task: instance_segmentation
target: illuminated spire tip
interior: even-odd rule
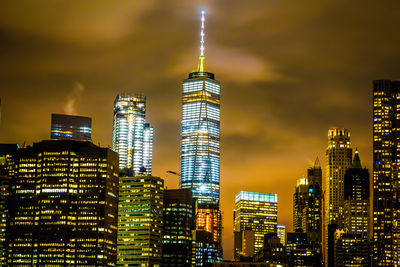
[[[205,32],[204,34],[205,22],[205,10],[201,11],[201,27],[200,38],[201,36],[200,43],[200,53],[198,65],[197,71],[200,72],[204,72],[204,58],[205,60],[204,52],[205,48],[204,44],[204,40]]]

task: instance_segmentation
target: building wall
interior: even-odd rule
[[[400,239],[400,215],[398,211],[400,210],[398,181],[399,157],[399,128],[400,120],[397,115],[400,113],[398,100],[400,96],[400,82],[387,80],[375,80],[373,83],[373,216],[374,264],[377,266],[389,266],[400,265],[400,243],[396,240]]]
[[[161,178],[145,175],[138,175],[134,176],[121,176],[119,180],[118,228],[118,266],[134,265],[136,264],[146,266],[161,266],[162,260],[163,199],[164,182]]]
[[[98,147],[88,142],[58,140],[37,142],[31,147],[20,149],[15,153],[12,183],[10,214],[10,244],[9,265],[23,264],[35,266],[66,265],[104,266],[115,266],[116,262],[117,228],[118,179],[117,170],[118,159],[116,153],[108,149]]]
[[[264,239],[264,234],[275,232],[277,224],[278,200],[276,194],[249,192],[242,191],[236,196],[234,226],[234,231],[239,231],[250,230],[254,231],[255,239],[255,253],[263,247]]]

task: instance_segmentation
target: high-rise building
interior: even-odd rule
[[[370,185],[369,187],[370,179],[368,169],[362,168],[358,152],[356,149],[352,167],[347,170],[344,177],[344,231],[348,234],[359,234],[361,238],[368,240],[369,238],[369,221],[370,207],[369,203]]]
[[[322,240],[322,212],[323,208],[322,199],[322,171],[318,157],[315,162],[313,167],[308,168],[307,174],[308,186],[308,198],[306,207],[306,211],[303,215],[303,224],[302,228],[307,234],[309,243],[313,246],[316,251],[320,253],[322,252],[321,248]]]
[[[235,202],[234,231],[240,231],[249,230],[253,231],[255,236],[254,241],[255,253],[263,247],[264,239],[264,235],[268,233],[273,233],[276,231],[278,206],[278,198],[277,194],[263,193],[241,191],[236,195]]]
[[[190,189],[176,189],[172,190],[164,190],[164,196],[163,233],[162,244],[162,266],[189,266],[192,262],[192,231],[194,227],[193,208],[193,203],[192,194]]]
[[[341,128],[331,128],[328,132],[328,146],[326,150],[326,180],[325,187],[326,185],[325,194],[325,227],[327,228],[329,224],[336,223],[341,227],[343,222],[343,212],[344,190],[344,175],[346,171],[352,164],[352,150],[350,144],[350,133],[347,129]],[[325,262],[328,262],[329,250],[325,249]],[[325,235],[325,247],[328,247],[328,239]],[[327,229],[324,234],[327,234]]]
[[[197,69],[189,73],[188,78],[183,81],[182,106],[181,137],[181,157],[180,188],[191,188],[194,197],[197,201],[196,228],[200,230],[210,231],[212,228],[213,239],[217,240],[221,247],[221,215],[219,207],[220,205],[220,83],[215,78],[213,73],[206,71],[205,65],[204,46],[204,25],[205,21],[203,10],[201,22],[201,46]]]
[[[134,176],[120,175],[119,182],[118,226],[118,266],[161,266],[162,260],[162,241],[163,219],[163,201],[164,181],[160,178],[147,175],[136,175]]]
[[[400,132],[399,128],[400,118],[400,81],[380,80],[375,80],[373,83],[373,240],[374,242],[373,255],[374,266],[400,266],[400,181],[399,175],[400,157]]]
[[[280,241],[285,247],[286,243],[286,229],[285,225],[277,225],[276,230],[277,235],[280,239]]]
[[[117,95],[117,96],[114,102],[113,123],[113,150],[119,154],[119,169],[131,169],[134,174],[152,174],[152,152],[153,128],[145,121],[146,107],[146,97],[141,94],[133,94],[131,95]]]
[[[117,250],[118,162],[118,155],[109,149],[99,147],[89,142],[66,140],[50,140],[40,142],[16,151],[13,156],[13,171],[11,193],[10,220],[8,265],[14,266],[115,266],[117,262],[116,254]]]
[[[303,225],[303,213],[305,213],[308,200],[308,182],[307,178],[304,178],[304,177],[297,180],[297,183],[295,188],[295,192],[293,196],[293,229],[297,230],[298,229],[302,229]]]
[[[66,140],[87,141],[91,141],[91,135],[92,129],[91,124],[92,122],[90,117],[76,116],[72,115],[60,114],[52,114],[51,119],[51,140]]]

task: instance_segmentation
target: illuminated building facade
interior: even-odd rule
[[[117,249],[117,215],[118,193],[118,155],[109,149],[99,147],[89,142],[65,140],[50,140],[36,143],[31,146],[17,150],[13,157],[13,171],[11,195],[9,243],[9,254],[8,265],[14,266],[115,266],[117,261],[116,255]]]
[[[192,232],[194,224],[193,211],[193,203],[192,194],[190,189],[177,189],[173,190],[165,190],[164,195],[163,233],[162,241],[163,242],[162,249],[162,266],[189,266],[192,262]]]
[[[308,239],[308,234],[300,231],[294,232],[287,232],[287,243],[286,250],[289,260],[290,266],[312,266],[314,267],[321,266],[322,262],[321,261],[321,251],[318,251]]]
[[[218,243],[213,241],[213,235],[211,232],[199,230],[195,230],[192,232],[193,248],[193,255],[192,266],[211,266],[215,263],[222,262],[222,255],[220,251],[220,247]]]
[[[7,266],[7,257],[8,235],[9,231],[8,227],[9,221],[9,207],[10,183],[12,172],[12,154],[16,152],[19,147],[17,144],[0,144],[0,266]]]
[[[400,266],[400,181],[399,177],[400,153],[400,139],[399,122],[400,108],[399,104],[400,94],[400,81],[380,80],[373,81],[373,240],[374,242],[373,255],[374,266]]]
[[[162,260],[162,241],[163,219],[163,203],[164,181],[160,178],[147,175],[138,175],[132,176],[122,175],[119,179],[118,227],[118,266],[161,266]]]
[[[255,253],[263,247],[264,235],[276,231],[277,223],[278,202],[278,198],[277,194],[263,193],[241,191],[236,196],[235,200],[234,231],[239,231],[250,230],[254,231],[255,238]]]
[[[202,11],[201,42],[200,54],[197,69],[189,73],[188,79],[183,80],[181,135],[180,188],[191,188],[194,197],[197,201],[196,229],[208,231],[212,231],[213,237],[219,244],[222,253],[221,236],[221,228],[222,224],[219,206],[220,206],[220,83],[215,78],[214,74],[205,70],[204,42],[204,27],[205,19]]]
[[[347,170],[344,177],[344,231],[349,234],[359,234],[361,238],[368,240],[369,238],[369,221],[370,207],[369,203],[370,185],[369,187],[370,179],[368,169],[362,168],[358,152],[356,149],[352,167]]]
[[[297,183],[295,188],[295,192],[293,196],[293,229],[297,230],[298,229],[303,229],[303,213],[305,213],[308,200],[308,182],[307,178],[304,178],[304,177],[297,180]]]
[[[336,248],[335,255],[336,253],[335,262],[335,266],[342,267],[356,267],[371,266],[370,255],[370,247],[369,240],[361,237],[361,235],[355,234],[341,234],[338,238],[336,242]]]
[[[344,190],[344,175],[346,171],[352,164],[352,150],[350,144],[350,133],[347,129],[341,128],[333,128],[328,131],[328,146],[326,150],[326,180],[325,187],[326,185],[325,194],[325,228],[330,224],[335,223],[339,225],[340,228],[343,223],[343,212]],[[325,250],[325,261],[328,262],[329,250]],[[325,245],[327,248],[327,238],[325,238]]]
[[[119,154],[119,169],[132,169],[134,174],[152,174],[152,154],[153,128],[145,121],[146,105],[146,97],[141,94],[133,94],[131,95],[117,95],[117,96],[114,102],[113,123],[113,150]]]
[[[91,125],[91,118],[89,117],[78,116],[62,114],[52,114],[51,119],[51,140],[64,140],[87,141],[91,141],[91,134],[92,130]]]
[[[286,229],[285,225],[277,225],[276,230],[277,236],[279,237],[280,241],[283,245],[286,245]]]

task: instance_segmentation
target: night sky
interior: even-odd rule
[[[113,102],[118,93],[144,93],[147,97],[147,119],[155,128],[153,175],[164,178],[168,188],[177,188],[178,177],[165,173],[169,170],[179,171],[181,92],[182,81],[196,66],[199,53],[200,10],[206,9],[206,67],[221,83],[221,124],[222,128],[221,153],[221,204],[224,215],[223,241],[226,259],[232,255],[232,214],[235,194],[242,190],[275,193],[279,195],[279,222],[292,231],[292,197],[296,180],[306,174],[306,170],[318,155],[324,168],[328,129],[333,126],[350,129],[352,148],[358,147],[362,163],[370,169],[372,156],[372,79],[400,79],[400,1],[327,0],[301,1],[268,0],[252,1],[221,0],[217,1],[114,1],[99,0],[87,1],[0,1],[0,93],[2,104],[0,134],[0,142],[27,144],[50,138],[50,113],[66,113],[93,117],[93,143],[111,147]]]

